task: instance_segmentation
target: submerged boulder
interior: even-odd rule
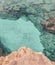
[[[44,29],[47,30],[47,31],[55,34],[55,18],[51,17],[53,18],[50,18],[50,22],[48,21],[43,22],[41,23]]]

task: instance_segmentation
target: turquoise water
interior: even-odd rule
[[[3,50],[3,54],[6,55],[12,52],[12,51],[16,51],[17,50],[21,47],[25,46],[30,48],[35,51],[39,51],[38,52],[40,51],[44,53],[50,60],[54,60],[55,62],[55,34],[53,34],[46,30],[44,30],[42,25],[40,24],[43,22],[48,20],[49,22],[50,20],[49,16],[51,17],[52,15],[55,19],[55,10],[54,12],[55,8],[55,3],[54,5],[53,1],[48,0],[48,1],[46,0],[42,2],[42,0],[41,1],[39,0],[27,0],[24,2],[23,0],[18,2],[19,1],[14,0],[14,1],[9,0],[9,3],[8,0],[5,1],[5,0],[4,1],[2,0],[2,2],[0,2],[1,6],[0,4],[1,7],[0,8],[1,8],[0,13],[0,48],[4,49]],[[38,3],[39,1],[39,5]],[[3,10],[4,8],[4,12]],[[52,10],[54,11],[51,11]],[[1,19],[2,18],[4,19]]]
[[[40,42],[40,36],[39,38],[40,34],[40,33],[36,27],[35,29],[35,25],[34,27],[33,23],[31,23],[31,21],[25,19],[25,17],[22,17],[17,20],[12,20],[4,19],[0,19],[0,37],[3,45],[7,47],[5,48],[8,48],[12,51],[18,50],[18,48],[25,46],[30,48],[34,50],[35,51],[43,51],[43,47],[41,43]]]

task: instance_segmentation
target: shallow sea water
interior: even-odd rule
[[[22,17],[17,20],[12,20],[4,19],[0,19],[0,36],[2,44],[6,47],[7,50],[7,48],[12,51],[18,50],[18,48],[25,46],[30,48],[34,50],[35,51],[43,51],[43,47],[40,41],[40,33],[36,27],[35,29],[35,25],[34,27],[33,23],[31,23],[31,21],[25,19],[25,17]]]
[[[51,33],[48,31],[42,28],[44,27],[40,24],[43,22],[48,20],[50,23],[51,18],[50,20],[49,16],[51,17],[52,15],[55,19],[55,1],[53,0],[24,0],[16,3],[16,0],[4,0],[0,1],[3,5],[4,3],[3,7],[5,4],[5,9],[8,9],[6,8],[10,9],[10,6],[12,11],[10,12],[8,12],[9,10],[7,12],[8,14],[7,15],[3,13],[0,12],[0,49],[1,47],[3,51],[3,55],[5,56],[13,51],[15,51],[19,49],[20,47],[24,47],[24,46],[28,47],[37,52],[43,52],[50,60],[54,60],[55,62],[55,34]],[[21,7],[20,15],[16,10],[16,12],[14,12],[16,9],[19,11],[19,8]],[[18,8],[17,8],[16,7],[17,3],[19,5]],[[14,5],[14,11],[13,10],[13,6],[11,5]],[[28,7],[25,9],[25,8],[27,4]],[[1,7],[1,12],[2,10],[2,5]],[[31,5],[28,4],[32,3],[31,4]],[[18,15],[17,17],[17,12],[18,14]],[[24,11],[23,9],[24,6]],[[12,19],[14,20],[9,20]],[[38,3],[39,1],[39,5]]]

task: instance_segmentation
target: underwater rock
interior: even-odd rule
[[[44,29],[48,31],[48,32],[55,33],[55,18],[51,17],[50,19],[50,23],[49,21],[45,21],[41,23]]]
[[[45,30],[46,29],[48,31],[52,33],[55,33],[55,26],[52,21],[50,24],[49,22],[45,22],[43,23],[42,24]],[[47,23],[47,27],[46,25]]]
[[[7,19],[7,18],[10,19],[15,19],[13,20],[19,19],[20,16],[23,15],[23,10],[18,9],[18,10],[13,9],[13,7],[10,8],[8,7],[9,8],[3,7],[2,6],[3,10],[4,11],[0,11],[0,18]],[[24,9],[24,11],[25,11],[25,10]]]
[[[17,20],[19,17],[23,16],[23,15],[28,16],[28,15],[35,15],[35,16],[39,16],[40,17],[42,16],[42,13],[41,12],[44,7],[46,11],[46,8],[44,6],[45,6],[45,4],[40,4],[43,3],[43,1],[31,0],[31,1],[28,0],[26,1],[24,0],[21,1],[20,0],[17,0],[18,1],[10,0],[11,1],[5,0],[5,1],[3,1],[3,4],[2,1],[0,2],[0,18],[7,19],[8,18],[8,19],[14,19]],[[46,5],[49,6],[46,2]],[[40,13],[41,14],[41,16],[38,13]],[[26,2],[24,3],[24,2]],[[27,10],[29,10],[27,11]],[[9,2],[9,3],[8,2]],[[38,3],[39,2],[39,3]],[[34,6],[34,7],[33,7]],[[43,8],[42,8],[43,7]],[[28,11],[29,11],[29,12]],[[44,12],[43,13],[44,13]]]
[[[8,7],[4,6],[3,4],[2,6],[0,4],[1,10],[0,10],[0,18],[3,18],[3,19],[13,19],[13,20],[16,20],[19,19],[21,16],[25,15],[27,17],[28,15],[36,15],[37,14],[37,12],[36,13],[32,12],[32,8],[31,8],[31,11],[27,11],[28,9],[30,9],[30,5],[28,7],[25,4],[24,6],[17,5],[15,4],[14,6],[8,6]],[[16,7],[15,7],[16,6]],[[32,7],[32,6],[31,6]],[[17,9],[16,9],[17,8]]]
[[[1,47],[0,50],[0,56],[2,56],[3,51]]]
[[[12,51],[4,45],[2,41],[4,41],[4,39],[0,37],[0,56],[4,56],[10,53]]]
[[[48,16],[49,19],[45,21],[41,22],[42,27],[41,36],[40,35],[41,42],[43,45],[45,49],[43,51],[44,53],[50,60],[55,61],[55,51],[54,53],[55,49],[55,18],[51,16]]]
[[[54,53],[55,49],[55,35],[48,32],[44,30],[44,31],[41,32],[41,37],[40,35],[41,42],[44,48],[43,52],[47,57],[53,61],[55,61],[55,51]]]
[[[7,18],[10,19],[15,19],[16,20],[20,17],[24,15],[30,17],[27,15],[35,15],[35,18],[37,16],[38,18],[38,16],[42,18],[44,18],[42,16],[46,11],[50,11],[52,4],[49,3],[53,1],[51,1],[47,0],[49,1],[40,0],[42,1],[38,0],[30,0],[32,1],[28,0],[4,0],[6,1],[2,0],[4,1],[0,1],[0,18],[7,19]],[[41,13],[41,11],[42,11],[43,13]],[[45,11],[43,12],[43,10]],[[40,13],[40,16],[39,14]]]
[[[7,56],[5,57],[0,57],[0,65],[38,65],[36,64],[41,65],[45,65],[43,64],[48,65],[55,65],[55,62],[50,61],[45,55],[44,57],[44,54],[40,52],[36,53],[38,52],[34,52],[30,49],[25,47],[20,48],[18,51],[13,52]]]

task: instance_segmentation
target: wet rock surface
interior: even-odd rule
[[[13,52],[7,56],[5,57],[0,57],[0,65],[28,65],[26,64],[31,65],[38,65],[36,64],[41,65],[55,65],[55,62],[50,61],[45,55],[44,57],[44,54],[40,52],[39,53],[35,52],[34,53],[31,49],[24,47],[21,48],[17,51]]]

